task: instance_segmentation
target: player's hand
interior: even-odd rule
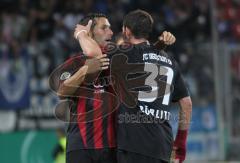
[[[74,33],[74,38],[78,40],[79,40],[79,36],[80,38],[81,34],[86,33],[84,34],[89,34],[92,23],[92,20],[89,20],[88,24],[86,26],[78,24],[76,25]]]
[[[103,56],[99,56],[92,58],[86,60],[85,65],[88,67],[87,74],[90,74],[98,72],[102,70],[108,69],[109,65],[109,61],[110,61],[106,54],[101,55]]]
[[[171,154],[170,163],[180,163],[180,160],[178,159],[176,159],[176,151],[174,147]]]
[[[186,148],[184,147],[179,147],[173,146],[173,150],[171,156],[171,163],[183,163],[184,159],[185,161],[186,153]]]
[[[173,45],[171,44],[175,43],[176,40],[175,36],[171,33],[170,32],[164,31],[161,36],[160,35],[158,39],[161,43],[162,42],[166,45]]]

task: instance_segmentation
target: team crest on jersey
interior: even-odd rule
[[[63,72],[60,77],[60,80],[65,80],[69,78],[70,78],[71,74],[68,72]]]

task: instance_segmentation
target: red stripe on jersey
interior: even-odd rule
[[[94,112],[94,122],[93,120],[94,126],[94,140],[95,148],[103,148],[103,125],[102,127],[103,123],[102,110],[101,104],[102,106],[101,95],[99,93],[95,93],[94,96],[93,106]]]
[[[107,127],[108,135],[108,143],[110,147],[116,147],[115,128],[115,111],[113,112],[112,113],[113,109],[113,102],[112,100],[114,99],[110,98],[109,97],[109,102],[108,109],[109,113],[111,113],[108,117],[108,129]]]
[[[86,137],[87,139],[86,132],[86,124],[85,120],[86,114],[86,99],[82,98],[79,98],[77,110],[77,115],[78,113],[77,119],[81,137],[82,137],[83,143],[86,148],[87,146]]]

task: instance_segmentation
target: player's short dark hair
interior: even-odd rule
[[[101,13],[89,13],[89,14],[85,16],[85,17],[80,20],[79,24],[86,26],[88,24],[89,20],[90,20],[94,21],[92,22],[91,31],[93,30],[93,29],[96,25],[97,24],[96,19],[99,18],[104,18],[108,19],[108,18],[105,14]]]
[[[139,9],[137,10],[135,10],[127,14],[124,18],[123,22],[123,26],[129,28],[134,36],[134,37],[138,39],[141,38],[148,38],[150,33],[152,32],[153,20],[152,16],[147,12]]]

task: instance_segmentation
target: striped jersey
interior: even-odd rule
[[[116,136],[115,115],[118,101],[114,95],[108,70],[99,73],[86,75],[84,81],[77,89],[74,95],[63,95],[67,101],[68,105],[67,106],[70,112],[69,117],[69,122],[67,128],[67,152],[74,150],[83,149],[91,149],[112,148],[116,148]],[[58,72],[55,78],[59,79],[58,85],[58,89],[64,81],[76,73],[85,63],[89,58],[82,55],[78,55],[67,60],[63,65],[58,68]]]

